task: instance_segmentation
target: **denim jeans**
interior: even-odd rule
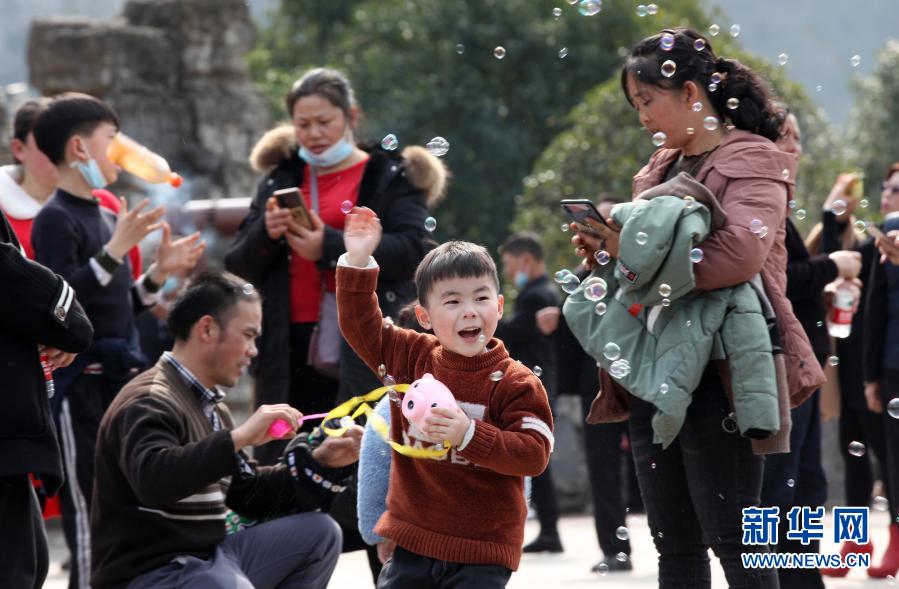
[[[694,393],[681,432],[666,450],[654,443],[651,422],[655,406],[631,396],[629,425],[632,448],[651,533],[659,556],[659,589],[707,589],[711,587],[711,574],[708,548],[712,549],[721,562],[729,587],[733,589],[777,589],[777,573],[771,569],[746,569],[742,566],[741,553],[768,551],[766,546],[742,546],[742,508],[759,505],[764,459],[753,454],[749,439],[724,430],[723,422],[730,412],[728,400],[716,368],[711,364]]]
[[[512,574],[511,570],[499,565],[488,565],[453,563],[421,556],[397,546],[391,559],[386,562],[377,583],[377,589],[498,589],[505,588]]]

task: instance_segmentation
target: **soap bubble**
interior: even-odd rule
[[[484,335],[483,333],[479,335],[478,338],[479,343],[485,343],[487,339],[486,335]]]
[[[869,204],[868,200],[864,198],[860,200],[859,205],[860,208],[864,209],[868,208]]]
[[[496,372],[492,372],[489,376],[489,379],[494,382],[498,382],[499,381],[503,378],[504,374],[502,371],[494,371]]]
[[[636,7],[636,13],[640,18],[645,17],[648,13],[647,7],[646,6],[641,4]]]
[[[676,65],[674,61],[670,60],[666,60],[661,67],[661,74],[666,78],[671,78],[676,72]]]
[[[382,380],[382,382],[383,386],[388,387],[392,387],[396,386],[396,382],[393,376],[388,374]]]
[[[568,223],[567,222],[561,224],[560,228],[562,232],[568,232],[570,229],[570,227]]]
[[[797,220],[801,221],[805,219],[807,215],[807,213],[805,209],[797,209],[795,215],[797,219]]]
[[[571,294],[577,290],[580,285],[580,280],[577,276],[573,274],[569,274],[566,278],[561,284],[562,290],[568,294]]]
[[[708,116],[704,118],[703,125],[706,130],[711,131],[715,131],[719,125],[719,121],[716,117],[712,116]]]
[[[465,48],[463,44],[460,43],[455,46],[456,53],[460,55],[464,54]]]
[[[660,43],[660,48],[665,51],[670,51],[674,47],[675,43],[675,38],[673,34],[669,33],[665,33],[661,36]]]
[[[604,346],[603,350],[603,354],[606,359],[613,361],[619,359],[620,355],[620,348],[617,344],[613,342],[609,342]]]
[[[496,59],[500,59],[500,60],[504,58],[506,54],[506,50],[505,48],[501,46],[497,46],[494,50],[494,56]]]
[[[630,365],[626,360],[620,359],[613,362],[609,369],[609,373],[613,378],[620,379],[626,377],[630,372]]]
[[[784,53],[782,53],[778,55],[778,64],[782,66],[784,66],[788,63],[789,59],[789,58],[788,54]]]
[[[723,78],[721,74],[718,72],[714,72],[710,77],[710,82],[714,84],[720,84]]]
[[[732,97],[727,100],[726,105],[728,109],[733,110],[737,109],[738,108],[740,103],[739,99],[735,97]]]
[[[592,16],[597,14],[601,11],[602,7],[602,0],[582,0],[579,4],[578,9],[579,13],[584,16]]]
[[[832,203],[831,208],[834,214],[838,216],[842,215],[846,212],[847,208],[847,204],[843,199],[838,199]]]
[[[731,36],[731,37],[735,38],[739,36],[741,32],[741,28],[739,24],[734,24],[730,27],[729,32]]]
[[[644,232],[640,231],[635,234],[635,240],[639,246],[645,245],[648,241],[648,235]]]
[[[835,355],[832,355],[827,358],[827,363],[831,366],[838,366],[839,362],[839,357]]]
[[[706,47],[706,43],[704,39],[700,38],[699,38],[694,41],[694,42],[693,46],[696,51],[701,51],[705,49]]]
[[[882,496],[875,496],[872,501],[873,508],[877,511],[887,511],[889,508],[889,502],[887,498]]]
[[[793,210],[794,209],[797,207],[797,202],[794,200],[792,199],[788,201],[788,205],[789,209]]]
[[[790,171],[786,168],[782,170],[781,174],[784,181],[788,180],[790,175]]]
[[[685,130],[688,135],[692,135],[695,133],[695,129],[693,127],[689,127]]]
[[[629,537],[629,533],[628,529],[624,526],[619,526],[616,531],[616,536],[619,540],[623,541],[627,541]]]
[[[704,254],[702,249],[698,248],[693,248],[690,252],[690,258],[691,262],[695,264],[701,262],[703,258]]]
[[[764,224],[761,220],[757,219],[752,219],[749,225],[750,231],[756,234],[760,233]]]
[[[692,104],[692,110],[695,112],[699,112],[702,110],[703,106],[702,102],[697,101]]]
[[[854,228],[856,232],[861,234],[865,232],[866,228],[866,223],[863,221],[859,220],[854,223]]]
[[[708,86],[708,88],[709,92],[713,93],[717,91],[718,87],[718,84],[716,83],[710,83]]]
[[[600,563],[596,565],[596,572],[601,576],[606,576],[609,572],[609,565],[604,562],[600,562]]]
[[[890,400],[887,405],[887,411],[890,416],[896,419],[899,419],[899,397]]]
[[[670,286],[670,285],[664,283],[659,286],[659,287],[658,291],[661,297],[667,297],[671,295],[672,290]]]
[[[607,251],[603,250],[600,250],[594,253],[594,258],[598,264],[603,266],[607,265],[610,261],[611,257]]]
[[[656,4],[652,3],[647,5],[647,12],[649,15],[653,15],[657,14],[658,10],[658,6]]]
[[[439,157],[444,155],[448,152],[450,145],[448,141],[442,137],[438,136],[431,139],[426,145],[427,150],[433,155]]]
[[[857,54],[851,57],[850,62],[851,66],[854,68],[859,66],[862,60],[861,56]]]
[[[599,277],[593,276],[584,281],[583,286],[583,290],[584,296],[587,300],[595,302],[605,298],[607,291],[607,284],[605,280]]]
[[[341,428],[348,429],[352,427],[355,423],[352,417],[348,416],[340,417],[339,424]]]
[[[762,238],[766,237],[769,232],[769,230],[767,226],[763,226],[761,230],[758,234],[760,238]]]
[[[788,478],[786,482],[787,486],[793,488],[795,485],[795,480],[791,478]]]
[[[543,370],[539,365],[535,365],[533,369],[533,373],[538,377],[542,376],[543,372]]]
[[[600,316],[604,315],[607,309],[607,304],[601,301],[596,304],[594,311],[598,316]]]
[[[383,149],[388,151],[392,151],[396,150],[398,146],[398,142],[397,137],[393,134],[387,134],[382,140],[381,145]]]
[[[554,282],[561,284],[567,280],[568,276],[572,275],[571,271],[567,269],[563,269],[558,271],[554,275]]]
[[[667,394],[669,387],[666,383],[662,383],[659,388],[659,392],[663,395]]]
[[[352,210],[354,208],[354,204],[349,200],[345,200],[340,204],[340,209],[343,214],[349,214]]]
[[[623,552],[620,552],[616,554],[616,558],[619,562],[623,563],[628,562],[629,558],[627,554]]]
[[[431,217],[427,217],[424,222],[424,226],[427,231],[431,232],[435,231],[437,226],[437,222],[435,218]]]
[[[385,377],[386,373],[386,367],[383,363],[378,366],[378,374],[379,378],[383,379]]]
[[[568,48],[564,47],[559,50],[558,55],[559,58],[562,59],[566,58],[568,54]]]
[[[652,139],[653,144],[658,147],[662,147],[665,143],[667,139],[667,135],[664,132],[660,131],[653,134]]]
[[[553,16],[557,18],[561,16],[562,14],[562,9],[558,7],[554,7],[552,11]]]
[[[823,88],[823,86],[819,84],[819,85],[816,86],[816,91],[818,92],[822,92]]]
[[[669,307],[671,303],[670,299],[666,298],[663,298],[661,302],[661,305],[664,307]]]
[[[714,37],[718,35],[720,31],[720,27],[716,24],[712,24],[709,28],[708,30],[710,35]]]
[[[863,457],[867,449],[863,443],[856,441],[851,441],[848,447],[849,454],[856,457]]]

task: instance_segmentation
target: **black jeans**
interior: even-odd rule
[[[34,490],[27,474],[0,477],[0,520],[5,528],[0,543],[0,554],[4,563],[2,575],[0,579],[0,588],[19,589],[38,589],[43,586],[48,572],[49,562],[48,543],[40,508]]]
[[[630,452],[624,452],[621,448],[622,435],[625,430],[626,423],[584,424],[585,451],[593,501],[595,527],[599,544],[605,557],[612,557],[621,552],[629,555],[631,551],[629,540],[620,540],[616,534],[618,528],[625,525],[626,513],[624,495],[624,482],[622,478],[622,461],[633,462]],[[586,416],[592,400],[582,397],[582,404]]]
[[[864,507],[869,505],[873,486],[876,479],[871,457],[872,451],[879,464],[882,478],[885,485],[887,498],[890,499],[889,464],[886,453],[885,430],[882,416],[872,412],[866,407],[848,407],[844,404],[841,409],[839,424],[839,439],[845,467],[844,486],[847,506]],[[853,440],[865,444],[868,451],[861,456],[855,456],[845,451]],[[895,510],[891,500],[891,512]]]
[[[723,429],[722,421],[730,412],[727,398],[716,368],[709,367],[695,391],[680,433],[666,450],[654,443],[651,422],[655,406],[631,396],[629,424],[632,448],[651,533],[659,556],[659,589],[706,589],[712,587],[708,547],[720,559],[729,587],[733,589],[778,588],[776,572],[770,569],[743,569],[740,554],[746,552],[767,552],[767,546],[742,546],[742,508],[759,505],[764,459],[753,454],[749,440]]]
[[[433,559],[416,554],[397,546],[391,559],[385,564],[377,583],[377,589],[485,589],[504,588],[510,579],[512,571],[500,565],[485,565],[454,563]]]
[[[891,522],[899,521],[899,419],[890,416],[887,410],[888,404],[892,399],[899,397],[899,371],[888,369],[883,372],[881,383],[881,398],[883,409],[883,419],[886,447],[886,464],[884,475],[888,480],[888,491],[890,496]]]

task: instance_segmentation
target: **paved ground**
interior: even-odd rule
[[[632,516],[628,522],[634,551],[632,557],[634,571],[630,573],[613,573],[602,577],[590,572],[590,567],[600,559],[591,517],[585,515],[562,518],[560,527],[566,551],[559,555],[525,555],[520,570],[514,574],[509,585],[510,589],[552,589],[558,587],[601,587],[605,589],[635,589],[656,587],[656,557],[644,516]],[[369,586],[370,575],[364,553],[358,552],[342,556],[329,588],[337,589],[361,589]],[[51,528],[51,555],[53,562],[45,589],[66,589],[66,577],[59,567],[66,551],[58,524]],[[827,589],[872,588],[884,588],[896,586],[896,581],[876,581],[868,579],[863,571],[853,571],[844,579],[826,579]],[[879,562],[880,553],[886,545],[887,531],[887,515],[876,511],[872,515],[871,532],[875,546],[875,562]],[[713,588],[727,587],[721,569],[713,558]],[[536,532],[536,522],[528,522],[527,537],[531,538]],[[831,544],[826,544],[821,549],[822,553],[834,553],[837,549]]]

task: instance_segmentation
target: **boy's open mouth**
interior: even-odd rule
[[[469,343],[476,341],[478,337],[481,333],[481,328],[473,327],[462,330],[458,332],[459,336],[465,341]]]

